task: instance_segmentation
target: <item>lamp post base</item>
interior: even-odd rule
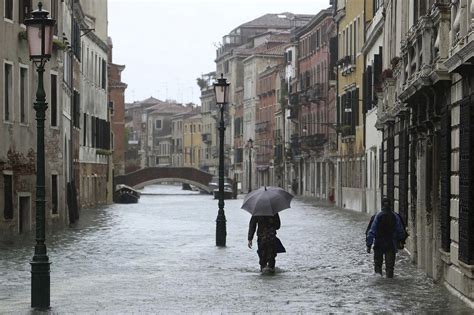
[[[37,309],[42,309],[42,310],[50,308],[50,261],[30,261],[31,267],[31,272],[32,276],[31,281],[31,307]]]
[[[219,210],[219,212],[216,221],[216,246],[223,247],[227,246],[226,245],[226,219],[223,210]]]

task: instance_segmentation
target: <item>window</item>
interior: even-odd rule
[[[52,214],[58,214],[58,175],[53,174],[52,176],[51,174],[51,200]]]
[[[84,113],[83,116],[83,145],[86,146],[87,146],[87,119],[88,121],[87,113]]]
[[[19,12],[18,19],[19,23],[24,23],[24,20],[30,17],[30,14],[32,5],[32,1],[30,0],[19,0],[18,14]]]
[[[28,69],[26,68],[20,67],[20,105],[20,123],[25,124],[29,123],[28,122],[28,115],[27,113],[29,97],[28,96]]]
[[[64,62],[63,69],[63,81],[68,85],[66,86],[71,87],[71,83],[70,82],[71,78],[70,73],[71,73],[70,64],[71,64],[69,52],[65,51],[63,57],[63,64]]]
[[[102,89],[106,89],[107,75],[107,65],[105,60],[102,60],[102,77],[101,79]]]
[[[12,175],[3,174],[4,180],[4,218],[5,220],[9,220],[13,219],[13,180]]]
[[[111,115],[113,116],[114,114],[114,101],[110,100],[108,103],[108,107]]]
[[[90,146],[92,147],[96,147],[96,128],[95,117],[91,116],[91,142]]]
[[[81,60],[81,32],[80,27],[76,20],[72,17],[71,23],[72,27],[72,39],[71,43],[72,49],[74,54],[78,60]],[[89,51],[87,51],[87,54],[89,54]]]
[[[57,79],[57,75],[53,74],[51,74],[51,78],[50,82],[51,86],[51,92],[50,90],[51,96],[50,106],[51,118],[51,126],[57,126],[58,124],[58,120],[57,115],[58,110]]]
[[[161,129],[162,127],[162,121],[157,119],[156,121],[155,119],[155,129]]]
[[[73,100],[73,115],[72,120],[73,118],[73,126],[77,128],[80,128],[80,94],[76,91],[74,91]]]
[[[58,0],[51,0],[51,6],[50,11],[51,9],[50,16],[51,18],[56,20],[57,22],[58,18]],[[58,35],[58,23],[55,23],[54,28],[54,35]]]
[[[322,30],[318,29],[316,35],[316,46],[319,50],[319,48],[321,45],[321,31]]]
[[[13,20],[13,0],[4,0],[4,18],[11,20]]]
[[[357,53],[357,25],[358,25],[356,20],[354,23],[354,64],[355,62],[355,57]]]
[[[13,88],[12,73],[12,65],[10,64],[5,63],[4,66],[4,120],[7,121],[12,121],[12,105],[13,97],[12,92]]]
[[[114,139],[114,133],[111,133],[111,147],[109,147],[113,150],[115,148]]]

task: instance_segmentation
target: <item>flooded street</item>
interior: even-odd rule
[[[79,225],[51,233],[46,237],[51,264],[51,311],[55,313],[109,313],[230,312],[309,312],[371,312],[448,313],[473,312],[463,302],[454,297],[442,286],[435,284],[411,264],[407,253],[401,253],[397,259],[394,280],[373,275],[372,256],[365,252],[365,231],[368,215],[316,206],[309,200],[297,199],[292,202],[292,208],[281,212],[282,225],[279,235],[288,252],[277,257],[277,273],[273,275],[260,275],[256,249],[247,249],[248,213],[240,209],[243,196],[236,200],[226,200],[225,211],[227,222],[227,248],[215,247],[215,220],[217,216],[217,201],[210,196],[181,190],[180,186],[150,186],[143,191],[157,195],[143,195],[138,204],[129,205],[115,204],[104,208],[82,211]],[[33,254],[34,241],[28,237],[17,242],[0,242],[0,313],[30,313],[30,260]]]

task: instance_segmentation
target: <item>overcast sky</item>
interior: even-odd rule
[[[316,14],[319,10],[329,7],[329,0],[108,0],[109,35],[114,43],[113,62],[126,66],[121,79],[128,84],[125,97],[127,102],[142,100],[151,96],[161,99],[174,99],[180,102],[193,102],[199,104],[200,91],[196,83],[196,77],[215,70],[216,45],[222,41],[222,37],[239,25],[268,13],[290,12],[300,14]]]

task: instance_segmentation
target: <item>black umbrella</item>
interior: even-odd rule
[[[272,216],[281,211],[290,208],[290,202],[294,196],[283,189],[279,187],[265,186],[248,193],[244,200],[241,208],[247,211],[254,216]]]

